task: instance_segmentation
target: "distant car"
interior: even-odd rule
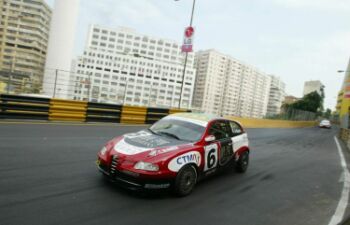
[[[179,113],[164,117],[148,129],[145,129],[135,133],[130,133],[115,138],[108,142],[98,153],[98,158],[97,162],[98,168],[109,180],[114,181],[127,188],[136,190],[139,189],[163,189],[172,188],[178,196],[184,196],[191,193],[197,181],[231,165],[235,167],[238,172],[242,173],[247,170],[249,162],[249,150],[247,134],[239,123],[237,122],[214,116],[205,114],[187,113]]]
[[[319,125],[320,128],[329,128],[329,130],[332,126],[331,127],[331,122],[328,120],[322,120]]]

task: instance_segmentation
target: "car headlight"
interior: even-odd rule
[[[108,148],[104,147],[100,150],[101,155],[105,155],[107,151],[107,149]]]
[[[159,169],[158,165],[151,163],[140,161],[138,162],[134,165],[134,169],[149,171],[158,171]]]

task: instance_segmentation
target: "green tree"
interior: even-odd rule
[[[300,100],[289,105],[288,108],[299,110],[307,111],[316,113],[318,112],[322,112],[323,106],[324,93],[322,98],[322,95],[323,91],[321,91],[321,95],[316,91],[315,91],[306,95]]]

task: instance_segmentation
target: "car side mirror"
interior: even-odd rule
[[[205,137],[205,142],[208,142],[206,143],[211,142],[216,140],[216,139],[214,135],[209,135]]]

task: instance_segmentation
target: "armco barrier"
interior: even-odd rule
[[[37,119],[53,121],[91,122],[108,122],[117,123],[140,124],[151,124],[168,115],[178,112],[188,112],[190,110],[158,108],[150,107],[128,106],[110,104],[68,100],[37,97],[33,97],[12,95],[0,94],[0,119]]]
[[[145,124],[146,121],[147,109],[146,107],[127,106],[126,106],[123,106],[122,109],[121,119],[120,121],[121,123],[134,124]]]
[[[277,120],[261,119],[245,118],[226,116],[226,118],[234,120],[239,122],[246,128],[290,128],[309,127],[316,126],[318,122],[314,121],[297,121]]]
[[[124,106],[120,105],[107,104],[99,103],[95,103],[89,102],[87,103],[86,122],[107,122],[120,123],[122,107]]]
[[[60,99],[51,99],[50,101],[49,120],[52,121],[70,121],[85,122],[86,118],[87,102],[83,101],[64,100]]]
[[[191,112],[191,110],[176,109],[169,109],[169,114],[180,113],[187,112]]]
[[[148,124],[152,124],[165,116],[167,116],[169,113],[169,109],[155,108],[147,108],[146,119],[145,123]]]
[[[36,119],[47,120],[49,113],[49,108],[50,98],[41,98],[25,96],[21,96],[1,94],[0,97],[0,119]]]

